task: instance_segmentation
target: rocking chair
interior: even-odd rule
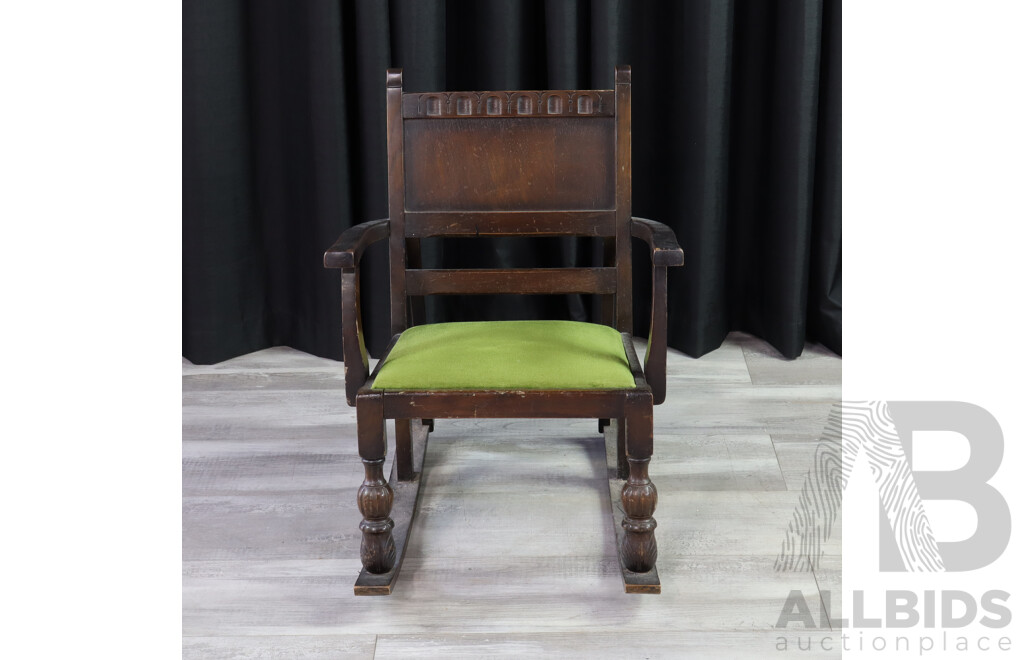
[[[362,516],[361,571],[354,588],[357,595],[390,594],[399,572],[419,494],[420,475],[415,472],[436,418],[594,418],[616,453],[616,467],[609,476],[622,575],[627,593],[659,593],[654,512],[658,494],[647,473],[653,445],[653,406],[664,401],[666,384],[666,268],[684,263],[673,232],[662,223],[631,217],[630,68],[616,67],[614,90],[403,93],[401,69],[387,71],[387,129],[390,217],[353,226],[324,254],[324,266],[341,269],[344,361],[347,402],[357,410],[358,448],[366,473],[356,499]],[[479,237],[484,236],[579,236],[603,239],[605,262],[601,267],[521,269],[422,269],[419,262],[419,240],[428,237]],[[569,294],[592,294],[602,297],[605,325],[568,321],[503,321],[410,325],[410,312],[423,296],[453,294]],[[391,341],[371,375],[363,337],[359,298],[359,261],[367,245],[387,239],[390,261]],[[631,236],[643,239],[650,247],[653,270],[652,316],[644,366],[640,365],[632,341]],[[395,419],[396,457],[390,481],[384,474],[387,419]]]

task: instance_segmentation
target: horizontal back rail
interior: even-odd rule
[[[553,294],[577,293],[610,294],[615,292],[616,272],[613,267],[597,268],[486,269],[410,269],[406,271],[406,283],[408,295],[412,296],[450,294]]]
[[[407,238],[420,238],[444,236],[457,237],[498,236],[582,236],[611,237],[616,235],[615,210],[605,211],[568,211],[476,212],[464,213],[442,212],[407,212],[405,216],[405,229]]]

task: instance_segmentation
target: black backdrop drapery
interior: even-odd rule
[[[826,0],[701,0],[674,2],[630,2],[626,0],[374,0],[307,2],[185,0],[183,18],[183,355],[196,363],[216,362],[273,345],[287,345],[317,355],[341,359],[340,292],[336,272],[322,269],[322,253],[348,225],[387,216],[384,70],[403,66],[406,91],[450,90],[611,88],[614,64],[630,64],[633,72],[633,215],[659,220],[675,228],[688,265],[669,271],[669,345],[696,357],[716,348],[730,330],[744,330],[766,339],[788,358],[797,356],[808,339],[841,353],[841,202],[840,4]],[[589,265],[594,249],[584,239],[465,239],[425,245],[425,267]],[[428,301],[428,321],[483,318],[590,318],[590,306],[579,296],[438,298]],[[388,340],[386,252],[379,246],[370,249],[363,270],[365,328],[371,353],[377,356]],[[635,251],[635,331],[647,331],[649,264],[644,248]]]

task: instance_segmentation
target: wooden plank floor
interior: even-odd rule
[[[345,403],[342,364],[285,348],[269,349],[212,366],[183,365],[183,638],[184,658],[401,658],[406,657],[759,658],[776,650],[775,624],[789,591],[800,589],[808,600],[827,589],[839,594],[841,538],[830,539],[821,573],[777,573],[772,569],[830,407],[841,397],[841,360],[821,347],[808,346],[801,358],[788,362],[760,340],[735,332],[719,350],[696,360],[669,350],[667,404],[655,408],[655,454],[649,471],[659,491],[658,528],[661,596],[624,595],[616,558],[603,446],[595,420],[438,420],[424,460],[423,491],[404,566],[393,596],[355,597],[351,587],[358,573],[359,519],[354,499],[363,474],[355,449],[355,414]],[[816,647],[800,657],[840,657]],[[791,649],[798,631],[806,643],[807,631],[788,630]]]

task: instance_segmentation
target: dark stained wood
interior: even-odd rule
[[[599,418],[613,466],[609,475],[622,575],[628,593],[659,593],[653,513],[658,498],[647,469],[653,449],[653,405],[664,400],[667,315],[667,267],[680,265],[684,257],[669,227],[631,215],[631,76],[629,67],[616,67],[614,90],[402,93],[401,70],[387,71],[389,218],[348,229],[324,257],[325,267],[341,267],[347,399],[357,407],[359,450],[367,474],[356,500],[363,515],[361,556],[364,567],[356,586],[356,594],[388,594],[397,578],[421,480],[414,471],[434,418]],[[375,377],[408,324],[424,323],[423,295],[511,293],[519,294],[590,293],[599,297],[603,322],[618,329],[636,387],[618,390],[414,391],[372,390]],[[423,270],[419,240],[426,237],[506,236],[587,236],[599,239],[601,266],[590,268],[470,270]],[[369,373],[360,317],[358,263],[368,244],[389,238],[392,340],[373,373]],[[653,266],[651,333],[643,367],[635,352],[632,334],[632,236],[649,244]],[[383,479],[386,419],[396,419],[396,461],[390,482]]]
[[[625,439],[626,423],[624,418],[611,419],[603,428],[603,433],[607,447],[615,452],[615,467],[614,474],[617,479],[623,480],[627,478],[629,472],[627,458],[625,452]],[[621,483],[619,487],[621,490]]]
[[[396,335],[407,328],[407,319],[405,274],[406,264],[406,246],[404,232],[405,194],[405,157],[404,134],[402,115],[402,69],[388,69],[386,98],[387,108],[387,131],[390,233],[389,252],[391,334]]]
[[[661,582],[656,566],[652,566],[648,572],[634,572],[625,565],[622,553],[618,552],[618,556],[625,592],[632,594],[661,594]],[[622,498],[623,479],[610,472],[609,479],[609,486],[613,523],[617,539],[617,547],[622,547],[626,542],[626,532],[622,524],[625,517],[622,505]]]
[[[393,504],[391,510],[391,517],[394,523],[392,535],[395,549],[395,558],[391,569],[383,573],[375,574],[363,567],[354,586],[354,595],[390,595],[394,588],[404,557],[421,490],[421,473],[415,473],[409,481],[399,481],[397,463],[393,467],[389,483],[393,492]],[[415,434],[412,450],[412,459],[415,464],[422,465],[427,443],[427,433]]]
[[[407,288],[410,295],[465,294],[531,294],[594,293],[603,294],[615,292],[616,270],[611,268],[543,268],[539,269],[462,269],[407,270]]]
[[[615,192],[616,220],[618,229],[616,239],[616,266],[618,270],[618,283],[615,301],[615,327],[622,332],[632,332],[632,258],[629,222],[631,215],[631,71],[629,66],[616,66],[615,71],[616,140],[615,153],[616,174],[615,179]]]
[[[400,481],[408,481],[413,479],[416,475],[414,460],[414,446],[422,442],[432,429],[432,420],[410,419],[395,419],[395,425],[396,431],[395,474]]]
[[[597,322],[613,327],[617,328],[615,314],[615,295],[605,295],[599,297],[600,305],[600,316],[597,320]],[[616,239],[613,237],[603,239],[603,265],[606,267],[614,267],[616,263]]]
[[[406,235],[410,237],[433,237],[437,236],[460,237],[503,236],[614,236],[616,231],[614,211],[521,211],[510,212],[443,213],[439,212],[406,212]]]
[[[628,333],[622,333],[622,338],[623,346],[630,369],[635,381],[637,388],[642,390],[649,389],[649,387],[642,369],[632,341],[632,335]]]
[[[362,254],[368,246],[373,243],[388,237],[389,229],[389,220],[385,218],[356,225],[344,231],[337,241],[324,253],[324,267],[329,268],[353,268],[357,265]]]
[[[644,370],[646,379],[652,389],[654,405],[659,405],[665,400],[666,394],[667,321],[667,268],[663,266],[654,266],[652,277],[652,295],[650,333],[644,363]]]
[[[681,266],[684,262],[684,254],[677,242],[674,232],[667,226],[662,223],[642,218],[633,217],[630,224],[632,236],[642,239],[650,246],[652,264],[656,266]]]
[[[384,415],[388,418],[409,418],[413,417],[442,418],[597,418],[603,415],[617,417],[622,414],[626,393],[633,390],[537,390],[481,391],[440,390],[432,391],[388,391],[383,395]]]
[[[410,326],[422,325],[426,322],[425,301],[422,296],[409,296],[409,320]],[[413,269],[422,269],[422,255],[420,238],[407,238],[406,243],[408,268]],[[405,219],[408,225],[408,214]]]
[[[360,556],[365,571],[377,574],[388,572],[395,565],[396,551],[392,532],[394,523],[390,516],[394,493],[390,484],[384,479],[383,470],[386,454],[386,431],[382,408],[382,397],[378,394],[361,393],[357,397],[357,426],[359,453],[364,464],[365,478],[357,493],[357,505],[364,518],[359,526],[362,533]]]
[[[359,388],[365,383],[368,375],[369,362],[363,334],[360,305],[359,268],[347,268],[342,270],[341,278],[342,286],[342,311],[343,353],[347,403],[354,407]]]
[[[657,557],[657,547],[654,531],[657,525],[653,517],[657,502],[657,491],[648,475],[648,467],[653,450],[653,409],[650,392],[634,391],[627,396],[626,413],[626,454],[629,467],[628,477],[622,489],[621,502],[624,515],[622,526],[625,531],[625,536],[620,547],[620,560],[628,570],[638,573],[646,573],[654,567]]]
[[[623,465],[627,465],[625,473],[619,476],[619,467],[613,460],[616,454],[617,437],[622,437],[625,427],[625,420],[612,420],[611,425],[605,428],[605,444],[608,472],[608,482],[613,523],[617,539],[616,547],[621,548],[626,542],[626,531],[622,524],[625,517],[622,504],[622,492],[625,480],[628,475],[628,465],[624,455],[619,459]],[[617,552],[626,593],[661,594],[661,584],[656,566],[643,573],[635,572],[624,566],[622,552]]]
[[[567,118],[516,119],[450,118],[406,121],[404,133],[405,155],[405,209],[409,211],[436,211],[457,212],[488,211],[605,210],[615,207],[614,180],[615,127],[613,118],[586,119]]]
[[[557,116],[566,117],[605,117],[614,114],[614,96],[611,90],[522,90],[516,91],[447,92],[404,94],[402,115],[406,118],[479,117],[498,118],[505,117],[532,118]]]
[[[408,419],[395,419],[396,438],[395,461],[394,465],[397,478],[401,481],[410,481],[415,475],[415,471],[413,466],[412,447],[412,431],[411,424],[412,420]]]
[[[677,244],[674,233],[670,228],[661,223],[641,218],[631,218],[632,234],[648,243],[651,249],[652,271],[652,288],[651,317],[648,343],[644,363],[644,373],[653,393],[654,405],[660,405],[666,398],[667,312],[667,267],[683,265],[683,252]]]
[[[354,406],[357,392],[367,379],[368,371],[368,358],[362,325],[358,263],[365,249],[373,243],[387,238],[389,231],[389,219],[381,219],[360,224],[346,229],[324,256],[325,268],[341,268],[343,353],[346,387],[346,398],[349,405]]]

